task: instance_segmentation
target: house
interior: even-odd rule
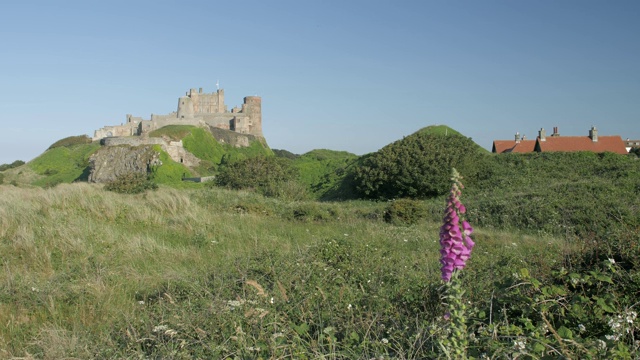
[[[534,151],[536,140],[526,140],[526,138],[523,134],[522,138],[519,133],[515,133],[515,140],[496,140],[493,142],[492,153],[506,153],[510,152],[517,153],[529,153]]]
[[[538,137],[534,140],[526,140],[517,133],[514,140],[494,140],[493,145],[492,152],[497,153],[504,153],[513,152],[517,153],[538,152],[565,152],[588,151],[600,153],[605,152],[611,152],[621,154],[628,154],[625,144],[620,136],[599,136],[596,127],[592,126],[588,136],[559,136],[558,127],[554,127],[553,134],[546,136],[546,131],[541,127]]]
[[[633,148],[640,148],[640,140],[631,140],[628,138],[624,141],[625,145],[625,146],[628,152]]]

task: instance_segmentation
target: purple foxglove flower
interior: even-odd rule
[[[465,220],[462,221],[462,230],[460,227],[460,215],[466,213],[466,209],[459,199],[463,186],[460,182],[460,177],[454,168],[453,182],[449,198],[446,203],[445,214],[440,231],[440,243],[441,247],[440,251],[441,257],[440,261],[442,265],[441,269],[442,279],[445,281],[450,281],[452,274],[455,269],[462,270],[465,266],[467,261],[471,255],[471,251],[475,244],[470,236],[473,230],[470,224]]]

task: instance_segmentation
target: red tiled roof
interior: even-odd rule
[[[510,152],[519,153],[529,153],[534,151],[536,140],[520,140],[518,143],[514,140],[495,140],[493,143],[493,147],[492,152],[497,153],[506,153]]]
[[[624,142],[620,136],[598,136],[598,141],[594,142],[587,136],[548,136],[545,141],[541,141],[538,139],[536,146],[536,151],[547,152],[564,152],[587,151],[595,152],[599,153],[604,152],[612,152],[620,154],[627,154]]]

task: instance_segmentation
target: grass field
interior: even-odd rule
[[[0,357],[57,359],[62,358],[298,358],[356,359],[383,358],[414,359],[436,357],[438,330],[441,323],[438,223],[427,222],[412,226],[394,226],[381,221],[386,203],[371,202],[322,203],[312,202],[284,202],[250,193],[215,189],[177,190],[166,187],[140,195],[121,195],[104,191],[98,186],[78,182],[47,189],[0,186],[0,251],[2,258],[0,285]],[[495,284],[523,267],[543,278],[579,248],[561,239],[478,229],[475,236],[477,245],[464,278],[470,303],[485,309],[495,295]]]

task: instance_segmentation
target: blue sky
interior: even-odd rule
[[[23,0],[3,4],[0,19],[0,163],[33,159],[58,139],[73,135],[92,134],[96,128],[123,123],[127,113],[148,118],[152,113],[163,114],[176,110],[178,97],[191,88],[203,88],[205,92],[214,92],[218,79],[229,108],[241,104],[243,96],[258,95],[263,99],[263,131],[270,147],[300,153],[322,148],[363,154],[373,151],[429,125],[446,124],[475,140],[480,145],[490,150],[493,139],[511,139],[516,131],[533,139],[542,126],[548,131],[557,126],[562,135],[587,135],[589,127],[596,124],[601,134],[640,139],[640,1],[461,1],[298,1],[162,1],[37,1]]]

